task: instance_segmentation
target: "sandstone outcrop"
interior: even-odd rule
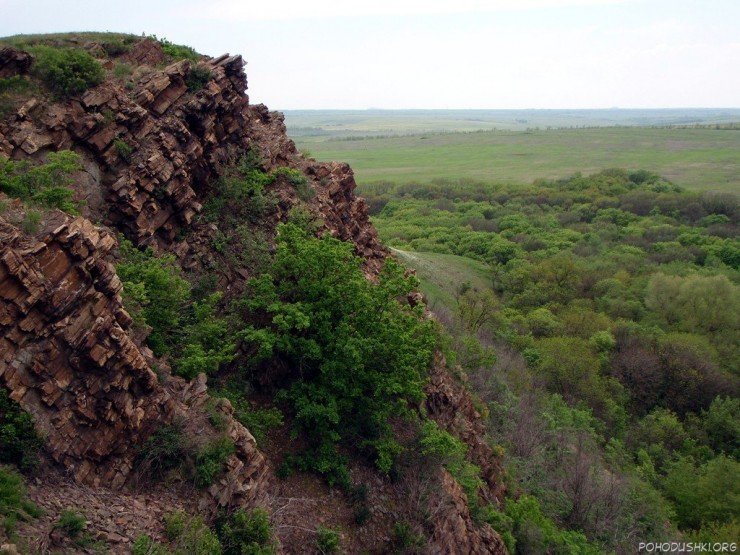
[[[482,476],[487,486],[482,493],[486,502],[497,506],[504,500],[505,488],[501,480],[503,473],[500,455],[497,455],[486,440],[485,424],[481,415],[475,407],[470,393],[462,382],[456,381],[446,366],[446,361],[441,354],[437,352],[430,374],[430,379],[425,389],[426,397],[425,403],[429,416],[443,428],[465,442],[469,446],[468,456],[473,463],[480,467]]]
[[[33,62],[33,56],[27,52],[11,47],[0,48],[0,78],[5,78],[17,75],[24,75],[28,72]]]
[[[364,201],[353,194],[356,186],[351,169],[346,164],[322,163],[304,159],[286,134],[282,115],[268,110],[262,105],[250,106],[246,92],[247,83],[242,57],[225,55],[214,59],[205,59],[199,64],[210,72],[210,79],[201,90],[188,91],[188,77],[195,64],[186,60],[146,72],[131,91],[112,81],[107,81],[76,99],[49,104],[31,100],[0,124],[0,155],[15,158],[35,156],[48,150],[73,149],[95,160],[100,169],[99,187],[104,203],[90,203],[89,216],[121,231],[138,245],[152,245],[174,252],[182,258],[193,257],[192,248],[176,238],[192,224],[222,167],[233,162],[249,148],[257,149],[268,171],[283,166],[302,170],[317,193],[310,203],[332,235],[356,243],[358,253],[367,259],[370,272],[378,270],[386,253],[369,221]],[[126,57],[155,64],[162,53],[158,43],[146,39],[137,43]]]
[[[251,149],[258,153],[267,172],[284,166],[303,172],[313,193],[307,205],[323,222],[323,232],[353,243],[369,276],[377,274],[389,252],[380,244],[363,200],[355,195],[356,181],[348,164],[317,162],[301,154],[287,136],[283,116],[260,105],[249,105],[243,58],[229,55],[192,62],[185,59],[160,68],[166,58],[158,41],[139,40],[120,59],[138,66],[139,79],[128,88],[111,78],[79,97],[51,103],[31,98],[14,113],[0,120],[0,157],[41,159],[45,152],[70,149],[80,154],[85,169],[75,180],[77,198],[88,201],[81,218],[52,212],[41,231],[32,235],[21,230],[17,221],[0,214],[0,384],[30,414],[46,439],[49,456],[83,488],[121,488],[133,481],[138,446],[161,425],[185,420],[195,434],[213,432],[203,414],[207,405],[213,410],[204,377],[188,382],[174,377],[162,383],[152,371],[152,353],[133,339],[132,320],[121,304],[121,283],[112,266],[119,231],[135,243],[175,254],[184,268],[198,274],[208,272],[216,225],[203,222],[198,215],[223,169]],[[498,459],[485,441],[483,422],[464,386],[453,379],[441,358],[436,359],[427,390],[427,410],[435,421],[470,445],[470,457],[482,470],[486,483],[485,502],[498,503],[502,494]],[[250,433],[234,419],[232,406],[225,400],[214,405],[226,423],[224,431],[237,445],[224,473],[207,491],[198,494],[196,504],[203,513],[225,505],[264,505],[271,472]],[[444,472],[430,551],[441,553],[504,553],[502,541],[489,527],[474,525],[461,488]],[[11,48],[0,50],[0,77],[27,73],[32,62],[30,54]],[[299,201],[296,189],[278,181],[278,221]],[[200,88],[191,81],[196,66],[211,73],[207,82]],[[247,276],[238,268],[228,268],[229,279],[242,280]],[[136,527],[132,525],[120,543],[128,545]],[[103,517],[102,532],[115,534]]]
[[[81,217],[73,218],[56,211],[39,237],[29,236],[0,216],[0,383],[23,408],[33,415],[35,424],[45,438],[47,452],[82,484],[120,488],[126,483],[133,470],[138,444],[161,426],[176,419],[188,420],[208,399],[204,378],[188,383],[173,378],[170,389],[163,387],[149,365],[150,352],[135,345],[128,332],[132,320],[121,305],[121,283],[108,259],[117,242],[113,234]],[[234,440],[238,451],[229,459],[226,473],[207,492],[217,505],[261,503],[269,470],[250,433],[233,419],[229,405],[220,408],[227,421],[226,433]]]

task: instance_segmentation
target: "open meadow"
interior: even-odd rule
[[[679,185],[690,189],[734,191],[740,190],[740,129],[623,127],[514,131],[487,131],[426,134],[392,137],[369,137],[343,140],[321,137],[296,137],[299,148],[308,150],[316,159],[346,161],[354,168],[361,191],[363,184],[381,181],[401,183],[447,179],[467,178],[490,183],[527,184],[538,178],[560,178],[579,172],[586,174],[614,167],[648,170],[659,174]]]

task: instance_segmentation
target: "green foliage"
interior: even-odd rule
[[[253,406],[242,392],[235,387],[228,387],[223,389],[212,389],[212,395],[227,398],[234,409],[234,417],[251,432],[259,446],[263,446],[267,440],[267,435],[270,429],[282,426],[284,421],[284,415],[277,407],[265,408],[257,408]]]
[[[195,460],[195,484],[202,489],[212,484],[219,475],[223,472],[227,460],[235,451],[235,443],[229,438],[223,437],[215,440],[207,444],[196,453]]]
[[[424,546],[425,542],[423,536],[415,532],[412,526],[406,522],[396,522],[393,528],[393,538],[391,543],[395,553],[413,553],[421,550]]]
[[[286,167],[280,167],[272,172],[270,175],[277,180],[282,178],[286,179],[289,183],[295,187],[299,199],[305,202],[309,202],[316,192],[309,186],[307,178],[298,170]]]
[[[114,147],[119,157],[126,162],[130,162],[134,149],[124,140],[119,138],[114,140]]]
[[[142,444],[137,455],[136,464],[141,473],[155,480],[161,479],[168,473],[173,470],[182,468],[190,453],[184,434],[182,423],[175,423],[161,427],[157,430],[146,440]]]
[[[205,523],[201,517],[193,517],[181,511],[164,516],[165,533],[173,546],[174,555],[221,555],[223,550],[218,537]]]
[[[60,49],[47,46],[37,46],[30,49],[37,59],[32,68],[32,73],[43,81],[52,91],[61,96],[71,96],[78,95],[90,88],[102,82],[104,78],[104,72],[100,63],[85,51],[76,49]]]
[[[263,171],[255,154],[250,151],[235,167],[227,169],[224,176],[215,183],[213,193],[204,206],[204,215],[207,220],[219,222],[225,230],[245,223],[256,224],[261,222],[264,217],[275,209],[276,199],[264,189],[275,181],[275,177]]]
[[[262,509],[247,510],[243,509],[238,509],[222,521],[217,528],[224,555],[267,555],[274,553],[273,532],[269,519],[268,513]]]
[[[229,362],[233,359],[235,346],[231,339],[226,320],[216,316],[216,308],[221,298],[221,293],[214,293],[206,297],[202,301],[193,303],[192,308],[192,315],[188,324],[183,328],[180,343],[183,346],[176,361],[175,368],[176,373],[188,379],[192,379],[200,373],[211,374],[215,373],[222,364]]]
[[[140,251],[125,239],[121,239],[120,258],[117,271],[124,284],[124,300],[135,321],[152,328],[147,340],[156,355],[172,354],[174,361],[174,371],[189,380],[201,373],[214,373],[220,365],[229,362],[234,356],[234,346],[225,320],[215,315],[222,296],[216,292],[195,303],[192,298],[191,286],[181,275],[181,271],[172,255],[155,256],[152,250]]]
[[[27,161],[14,161],[0,157],[0,190],[8,195],[41,206],[51,208],[57,208],[72,214],[78,214],[78,203],[74,202],[73,197],[74,192],[69,186],[72,181],[69,175],[81,169],[78,155],[70,151],[60,151],[47,154],[46,163],[34,165]]]
[[[130,50],[131,46],[122,40],[112,40],[101,43],[101,46],[108,56],[113,57],[117,57],[122,55],[126,53]]]
[[[196,92],[202,89],[208,82],[211,78],[211,72],[206,66],[195,65],[197,66],[192,67],[186,76],[185,81],[188,91],[192,92]]]
[[[27,98],[28,92],[32,90],[34,86],[31,80],[23,76],[17,76],[0,78],[0,118],[14,111],[21,102]]]
[[[338,552],[340,547],[340,535],[338,531],[329,528],[319,527],[317,530],[316,547],[321,554],[329,554]]]
[[[423,398],[422,386],[434,343],[431,323],[420,320],[420,308],[413,309],[396,301],[413,290],[414,284],[397,264],[388,261],[376,284],[366,280],[351,245],[329,238],[318,239],[307,235],[299,227],[290,224],[279,227],[277,250],[271,272],[251,281],[247,293],[235,307],[248,323],[239,334],[254,361],[266,361],[278,356],[300,372],[300,378],[282,393],[282,398],[293,406],[295,427],[307,435],[310,446],[304,460],[305,466],[340,481],[342,464],[335,447],[342,440],[358,441],[373,452],[379,469],[388,472],[400,447],[392,436],[389,418],[407,413],[408,402],[417,402]]]
[[[505,446],[511,480],[538,501],[539,511],[557,530],[577,530],[606,550],[629,551],[632,537],[676,538],[678,533],[669,522],[686,532],[728,527],[737,514],[730,483],[738,450],[738,369],[740,365],[738,306],[738,199],[733,194],[701,194],[682,191],[654,174],[613,169],[590,175],[512,187],[457,181],[369,186],[370,205],[379,207],[373,222],[401,259],[417,270],[425,294],[452,335],[444,355],[468,375],[470,388],[485,401],[493,441]],[[475,517],[507,530],[522,552],[568,551],[559,540],[541,542],[543,523],[520,544],[514,525],[488,508],[470,506]],[[707,475],[725,490],[713,507],[701,491],[714,492]],[[493,346],[496,357],[485,356]],[[681,489],[682,481],[694,486]]]
[[[114,66],[113,73],[116,78],[122,79],[130,77],[134,71],[133,67],[129,64],[125,63],[118,63]]]
[[[38,210],[32,209],[28,209],[25,213],[23,219],[21,223],[21,227],[25,233],[29,234],[33,234],[39,231],[42,218],[42,214]]]
[[[706,524],[716,523],[722,525],[726,524],[740,515],[740,485],[736,479],[740,470],[740,463],[723,455],[698,466],[690,457],[679,458],[671,465],[662,484],[667,496],[675,504],[677,524],[682,528],[697,529]]]
[[[190,285],[181,275],[180,269],[173,255],[156,256],[150,248],[143,252],[135,247],[128,240],[120,239],[120,261],[117,267],[117,272],[124,285],[124,300],[133,317],[153,329],[147,339],[148,344],[158,356],[171,352],[172,346],[176,342],[175,338],[180,331],[184,320],[184,313],[190,299]]]
[[[25,487],[22,476],[8,467],[0,466],[0,540],[4,534],[12,537],[17,520],[26,521],[39,516],[42,514],[41,510],[32,503],[27,500]]]
[[[87,519],[79,513],[70,509],[61,512],[60,516],[54,526],[57,529],[61,530],[68,538],[79,538],[84,532],[87,525]]]
[[[191,47],[183,45],[178,45],[173,43],[165,38],[163,38],[159,41],[162,47],[163,52],[175,60],[181,60],[185,59],[196,62],[200,60],[201,56]],[[156,37],[154,37],[155,41]]]
[[[140,535],[134,542],[132,546],[132,555],[173,555],[169,548],[153,540],[150,536],[144,535]]]
[[[598,555],[602,551],[589,542],[584,535],[578,532],[560,530],[553,521],[544,515],[538,502],[534,497],[524,495],[516,500],[508,499],[505,504],[505,515],[509,520],[504,521],[499,518],[499,522],[508,522],[511,527],[511,532],[515,541],[516,553],[520,554],[533,553],[589,554]]]
[[[701,426],[708,440],[708,444],[717,452],[724,452],[737,460],[740,449],[740,399],[736,398],[718,396],[712,402],[709,408],[702,412]]]
[[[693,332],[697,331],[710,333],[725,329],[740,329],[740,287],[732,283],[725,275],[705,276],[696,275],[684,277],[666,275],[660,272],[652,276],[648,284],[645,295],[645,304],[665,319],[668,324],[682,330]]]
[[[5,388],[0,388],[0,463],[13,464],[23,471],[30,471],[35,469],[39,461],[39,455],[43,442],[36,432],[29,414],[22,410],[20,406],[11,400]]]
[[[466,460],[467,445],[444,430],[440,429],[434,421],[428,420],[422,424],[419,442],[421,454],[430,458],[438,464],[442,464],[450,473],[460,485],[466,494],[473,518],[478,518],[479,507],[478,500],[478,492],[483,483],[480,474],[480,469]]]

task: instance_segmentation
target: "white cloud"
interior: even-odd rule
[[[429,15],[475,13],[487,13],[552,8],[602,5],[622,3],[636,0],[442,0],[385,0],[363,1],[333,0],[273,0],[267,3],[238,0],[216,0],[206,4],[192,3],[185,10],[190,15],[196,15],[201,18],[233,21],[237,19],[249,21],[272,20],[312,19],[334,17],[356,17],[390,15]]]

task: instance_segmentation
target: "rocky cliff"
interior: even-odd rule
[[[138,68],[132,88],[110,78],[76,98],[61,100],[32,94],[0,121],[0,157],[39,160],[45,153],[69,148],[80,155],[85,169],[74,177],[75,198],[86,201],[82,216],[74,217],[55,211],[46,214],[39,231],[21,230],[24,206],[6,198],[0,199],[11,207],[0,216],[0,384],[29,413],[45,439],[49,459],[75,483],[127,495],[135,481],[134,461],[140,444],[162,425],[185,420],[198,437],[214,432],[203,411],[209,400],[204,376],[188,383],[179,378],[160,379],[153,370],[154,354],[133,338],[132,319],[121,304],[121,284],[113,265],[119,232],[136,244],[175,254],[183,268],[198,275],[214,268],[211,240],[219,230],[197,217],[223,169],[249,150],[257,151],[266,171],[287,166],[303,173],[314,193],[307,205],[323,221],[322,231],[354,244],[369,277],[378,272],[387,254],[368,218],[364,201],[356,196],[353,172],[345,163],[318,163],[301,155],[286,134],[282,115],[249,103],[244,63],[240,55],[169,63],[156,40],[139,40],[122,58]],[[275,509],[269,459],[257,449],[253,436],[234,419],[228,401],[217,405],[225,420],[225,431],[234,441],[237,451],[229,458],[225,474],[198,498],[198,509],[209,515],[219,506],[263,506]],[[436,362],[427,391],[429,414],[471,446],[472,459],[483,468],[489,499],[495,502],[501,493],[496,457],[485,442],[481,421],[465,388],[450,377],[442,360]],[[441,553],[500,553],[506,551],[498,535],[486,525],[474,524],[463,492],[450,476],[441,471],[429,551]],[[32,65],[31,54],[15,48],[0,49],[0,76],[24,75]],[[295,191],[278,183],[276,220],[283,219],[298,201]],[[191,91],[187,81],[197,64],[211,75],[202,87]],[[119,535],[106,528],[104,537],[119,536],[116,552],[135,539],[135,524]],[[221,277],[229,282],[245,279],[239,268],[225,268]],[[100,45],[85,45],[94,54]]]

